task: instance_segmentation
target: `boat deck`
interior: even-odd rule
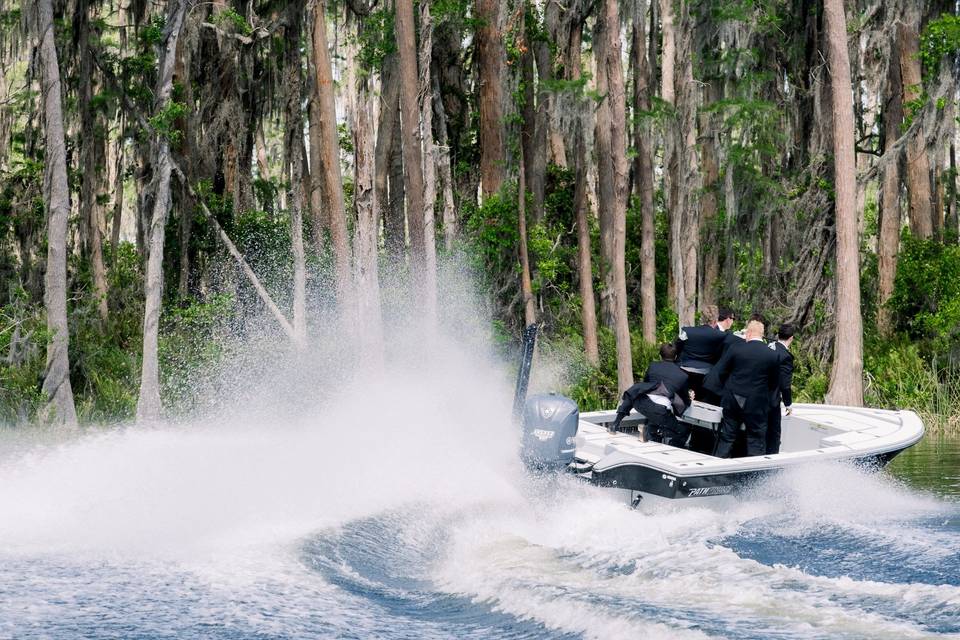
[[[641,440],[643,418],[635,413],[623,421],[622,426],[629,430],[637,428],[635,432],[609,432],[606,427],[615,419],[615,410],[581,413],[578,434],[576,438],[576,458],[601,472],[623,465],[638,464],[675,476],[682,476],[736,473],[751,470],[763,471],[819,460],[864,459],[904,449],[919,441],[923,434],[923,424],[917,415],[911,412],[823,405],[794,404],[792,415],[783,417],[781,453],[774,455],[720,459],[706,453]],[[683,419],[695,428],[715,432],[721,413],[720,408],[695,401]]]

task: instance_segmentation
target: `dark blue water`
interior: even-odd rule
[[[368,451],[367,459],[317,461],[316,450],[331,443],[328,433],[258,430],[180,429],[117,433],[60,444],[19,443],[0,462],[0,638],[738,638],[895,638],[960,637],[960,505],[956,461],[960,439],[931,439],[878,475],[831,464],[782,475],[749,496],[680,503],[647,503],[633,511],[606,492],[569,480],[530,480],[512,463],[489,465],[485,456],[461,454],[454,436],[425,452],[407,438],[351,436],[339,445]],[[408,461],[419,452],[432,462],[416,470]]]

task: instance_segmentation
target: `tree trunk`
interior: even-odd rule
[[[702,111],[699,116],[701,163],[704,186],[701,199],[701,223],[703,247],[716,247],[720,239],[717,229],[718,197],[721,189],[719,181],[718,139],[719,123],[713,114]],[[717,304],[716,285],[720,274],[719,251],[705,251],[702,255],[702,266],[700,286],[698,288],[700,295],[700,307]],[[765,253],[766,265],[766,275],[771,276],[776,266],[775,235],[775,220],[769,219],[766,226],[766,238],[770,251]],[[709,79],[703,88],[705,108],[710,106],[722,98],[722,81],[715,76]]]
[[[585,358],[589,364],[597,368],[600,364],[598,342],[595,295],[594,294],[588,204],[587,193],[586,148],[583,132],[583,116],[578,116],[574,129],[574,145],[576,177],[574,187],[574,199],[573,204],[576,218],[578,245],[578,276],[581,301],[581,317],[583,329]]]
[[[118,118],[120,133],[120,137],[116,145],[116,156],[113,188],[114,198],[111,228],[111,258],[112,268],[116,268],[117,264],[124,197],[124,163],[123,132],[123,115]]]
[[[933,236],[933,221],[932,198],[930,183],[930,165],[925,146],[926,137],[921,126],[907,143],[906,166],[906,179],[909,197],[909,216],[911,232],[916,236],[922,238],[929,238]],[[915,27],[899,22],[897,35],[904,103],[916,100],[922,93],[921,63],[919,57],[919,36]],[[920,117],[919,107],[915,116]]]
[[[523,151],[521,146],[519,164],[518,191],[518,224],[519,246],[519,256],[521,268],[521,291],[524,307],[525,327],[536,322],[536,311],[535,302],[532,290],[531,275],[527,242],[526,205],[526,190]]]
[[[42,420],[58,425],[76,426],[77,418],[70,379],[69,350],[69,329],[67,317],[66,254],[67,223],[70,211],[70,198],[67,174],[61,83],[53,20],[52,0],[38,0],[36,7],[44,109],[45,141],[45,188],[48,206],[47,261],[44,293],[49,337],[45,371],[42,389],[47,401],[41,413]]]
[[[502,70],[505,54],[503,35],[501,31],[500,0],[477,0],[476,15],[479,22],[476,32],[476,48],[479,89],[479,135],[481,162],[481,188],[484,199],[498,192],[503,182],[505,160],[502,83]]]
[[[591,366],[598,367],[600,363],[598,347],[598,337],[596,305],[593,281],[591,236],[590,231],[590,205],[588,195],[588,190],[590,183],[588,172],[588,156],[585,135],[587,103],[582,99],[575,98],[573,105],[574,116],[572,124],[573,134],[573,157],[575,176],[573,205],[576,218],[578,249],[578,279],[581,302],[581,319],[583,330],[585,359]],[[582,22],[572,19],[564,63],[564,77],[569,80],[581,80],[581,50]]]
[[[675,102],[674,117],[668,120],[665,149],[664,189],[670,220],[670,260],[677,314],[681,325],[692,325],[695,320],[698,261],[697,255],[700,238],[699,210],[695,201],[700,189],[697,182],[696,133],[696,89],[692,74],[692,23],[688,3],[679,3],[681,13],[678,26],[672,14],[673,7],[664,7],[664,100],[669,95]],[[674,61],[668,70],[668,50],[672,50]],[[667,11],[671,11],[671,18],[667,19]],[[667,81],[672,78],[673,86]]]
[[[355,168],[355,200],[357,214],[356,229],[354,245],[355,255],[356,286],[358,291],[358,320],[361,324],[360,336],[364,343],[364,357],[374,369],[382,368],[384,349],[383,329],[378,270],[379,204],[377,199],[378,191],[375,185],[375,148],[372,109],[373,97],[367,87],[367,79],[362,79],[357,86],[356,125],[354,130]]]
[[[878,248],[878,309],[877,318],[878,328],[882,335],[889,336],[893,332],[891,311],[887,305],[893,293],[898,255],[901,224],[899,157],[885,165],[882,176],[881,203],[879,219]],[[884,153],[891,153],[895,142],[899,137],[903,118],[901,77],[897,47],[894,40],[891,55],[888,62],[888,73],[884,89],[883,115]]]
[[[436,174],[436,162],[437,150],[434,142],[432,121],[433,107],[431,63],[432,53],[432,25],[430,11],[432,4],[429,0],[420,0],[419,6],[420,12],[419,87],[424,192],[422,206],[424,261],[424,288],[426,316],[433,330],[437,321],[437,284],[435,214],[435,208],[437,197]]]
[[[828,397],[829,403],[861,407],[863,400],[862,320],[861,316],[859,279],[860,275],[855,200],[856,179],[854,155],[854,124],[846,25],[843,0],[824,0],[824,11],[827,35],[828,62],[831,76],[831,93],[834,123],[833,142],[836,198],[835,202],[837,243],[836,258],[837,286],[834,359]]]
[[[327,40],[325,19],[326,9],[324,0],[318,0],[314,6],[312,37],[312,50],[316,76],[313,83],[314,93],[312,98],[316,105],[317,137],[311,136],[311,151],[317,159],[315,173],[318,178],[312,182],[315,190],[319,188],[326,222],[329,227],[334,254],[337,292],[341,306],[349,306],[349,293],[351,286],[350,250],[347,233],[346,216],[340,164],[335,98],[335,88]]]
[[[178,295],[181,300],[186,300],[189,294],[191,255],[190,248],[194,211],[194,206],[187,184],[181,184],[180,238]],[[193,180],[194,172],[194,157],[193,142],[196,136],[192,125],[194,119],[188,115],[177,120],[176,126],[181,127],[183,133],[178,150],[174,151],[176,156],[183,159],[189,178]],[[174,73],[177,77],[187,77],[189,62],[181,49],[177,57]],[[194,104],[192,82],[183,83],[184,102],[189,105]],[[239,203],[234,203],[235,210],[239,210]]]
[[[190,247],[194,209],[194,203],[185,188],[182,192],[183,197],[180,221],[180,250],[178,292],[179,297],[184,301],[189,296],[190,274]]]
[[[450,149],[448,139],[446,115],[440,96],[439,82],[434,76],[433,83],[434,113],[437,119],[437,129],[439,146],[437,148],[438,167],[442,186],[443,206],[442,220],[443,226],[444,245],[447,252],[452,252],[457,233],[457,223],[455,203],[453,193],[454,187],[450,159]]]
[[[97,203],[97,184],[98,180],[97,159],[97,147],[104,144],[103,138],[96,130],[96,118],[93,108],[93,84],[92,35],[89,16],[89,6],[84,1],[78,9],[82,23],[80,29],[80,48],[81,52],[80,69],[81,151],[82,172],[81,176],[80,219],[87,229],[86,234],[98,315],[104,323],[108,317],[107,290],[106,276],[102,248],[102,236],[99,207]]]
[[[288,206],[290,222],[291,251],[293,259],[293,327],[298,347],[304,347],[306,342],[306,321],[305,302],[306,274],[303,235],[303,218],[302,209],[304,201],[303,186],[303,124],[301,108],[302,90],[301,65],[299,44],[301,32],[300,25],[304,14],[302,2],[293,2],[288,5],[288,23],[286,27],[286,51],[284,90],[286,94],[286,130],[284,138],[285,163],[289,170],[288,179],[290,187]]]
[[[166,222],[171,205],[170,179],[171,175],[171,160],[168,140],[160,133],[152,143],[152,160],[155,192],[149,236],[149,250],[145,286],[145,300],[142,363],[140,393],[137,408],[137,422],[143,422],[159,419],[162,409],[160,400],[158,346],[159,319],[162,305],[163,258]],[[187,2],[183,0],[170,0],[164,49],[160,60],[154,112],[159,113],[169,105],[173,83],[173,71],[178,43]]]
[[[674,9],[674,0],[659,0],[660,5],[662,37],[663,43],[662,52],[661,99],[671,105],[675,104],[675,71],[676,55]]]
[[[641,210],[641,268],[640,289],[643,339],[650,344],[656,343],[655,268],[655,227],[653,155],[655,151],[651,128],[647,119],[638,113],[651,110],[650,88],[651,84],[650,67],[647,57],[646,42],[646,19],[645,2],[640,1],[633,29],[632,50],[635,70],[634,85],[634,142],[636,149],[636,157],[634,161],[635,183]]]
[[[611,324],[616,338],[618,386],[621,393],[633,384],[632,357],[627,311],[625,261],[627,178],[624,82],[622,68],[619,17],[617,0],[602,0],[595,28],[595,39],[597,70],[597,91],[603,97],[596,109],[595,143],[598,161],[598,193],[605,295],[610,299]]]
[[[949,151],[949,161],[948,186],[947,190],[948,196],[948,202],[947,217],[945,223],[945,230],[944,239],[949,242],[957,243],[960,242],[960,229],[958,223],[960,219],[958,215],[957,190],[956,182],[957,178],[957,171],[955,145],[951,140]]]
[[[387,254],[395,264],[402,260],[404,243],[404,231],[402,207],[400,211],[399,225],[391,220],[391,209],[388,205],[388,187],[392,160],[396,150],[399,108],[399,82],[397,70],[397,54],[394,52],[386,55],[381,72],[381,83],[379,119],[374,155],[374,198],[378,210],[382,208],[384,212],[384,237]]]
[[[389,174],[389,206],[385,213],[384,231],[386,252],[392,263],[399,265],[405,261],[406,238],[407,234],[406,229],[405,199],[403,154],[401,147],[401,134],[399,102],[398,107],[394,112],[393,141],[391,145]]]
[[[408,223],[410,242],[410,261],[411,281],[415,299],[420,300],[424,292],[425,259],[424,192],[417,97],[418,78],[417,69],[417,51],[415,42],[412,0],[397,0],[395,21],[400,77],[401,150],[403,159]]]

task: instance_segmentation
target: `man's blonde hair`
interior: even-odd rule
[[[751,338],[762,338],[765,330],[764,324],[758,320],[750,320],[746,326],[745,333],[748,339]]]

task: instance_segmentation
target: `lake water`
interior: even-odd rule
[[[318,421],[281,427],[263,422],[111,431],[64,442],[6,434],[0,444],[0,638],[738,638],[897,638],[960,637],[960,437],[929,437],[876,475],[835,464],[813,467],[781,476],[742,498],[723,497],[707,504],[654,504],[631,510],[603,492],[567,478],[530,480],[511,458],[514,442],[505,431],[477,439],[480,422],[440,430],[411,423],[396,429],[344,431],[350,411],[327,413]]]

